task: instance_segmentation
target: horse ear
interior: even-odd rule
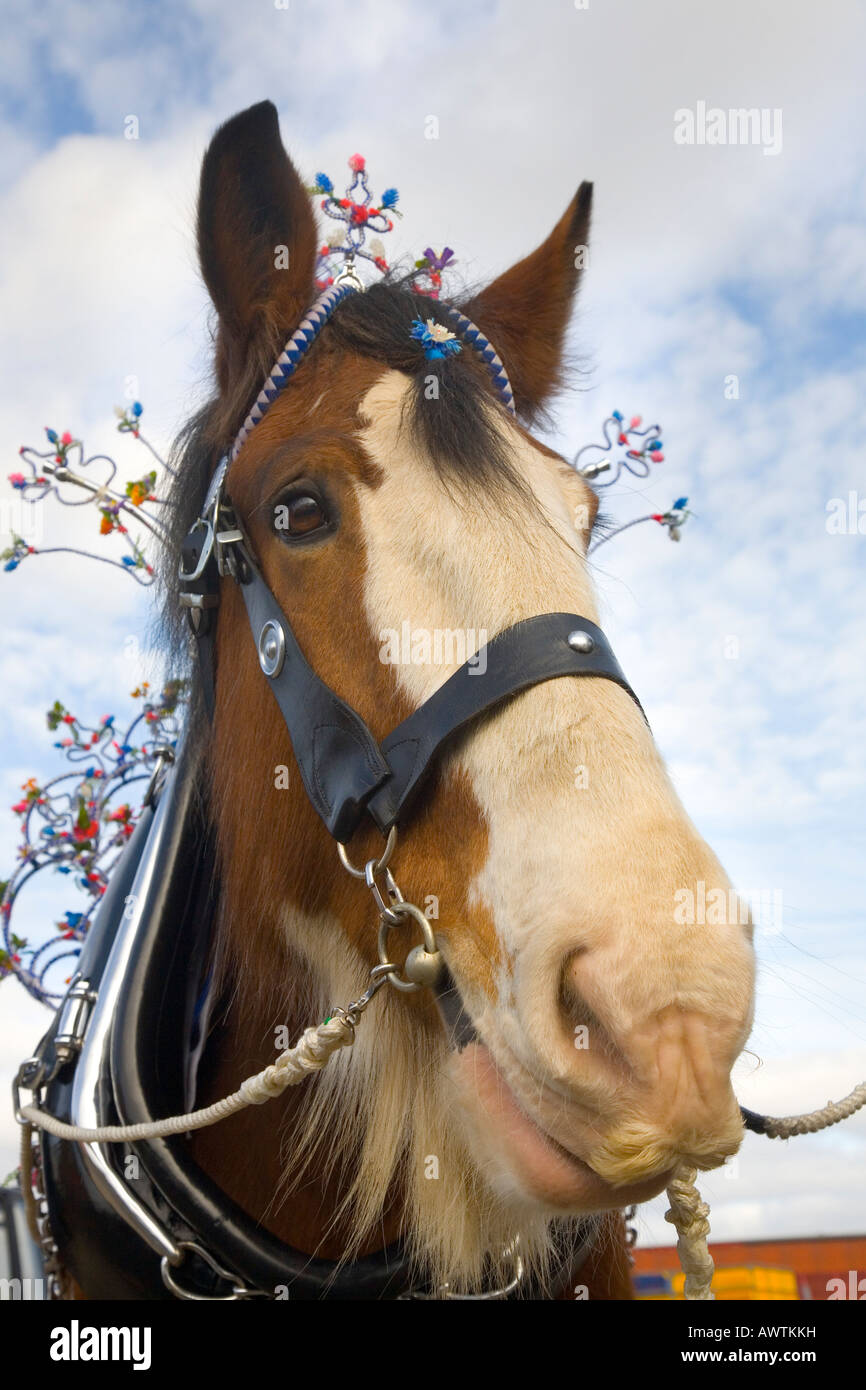
[[[217,377],[223,393],[249,377],[266,375],[281,347],[302,318],[313,296],[317,233],[309,196],[281,142],[276,107],[266,100],[238,114],[219,128],[212,140],[202,163],[197,220],[198,251],[202,274],[219,318],[217,341]]]
[[[593,185],[583,181],[567,211],[544,242],[536,250],[510,268],[461,308],[481,328],[504,361],[510,379],[518,413],[530,421],[561,383],[563,343],[587,250]]]

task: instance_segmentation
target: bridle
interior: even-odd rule
[[[482,664],[474,655],[379,744],[361,716],[317,676],[297,642],[290,622],[269,588],[227,494],[230,466],[251,432],[287,382],[327,320],[347,293],[359,292],[347,283],[321,298],[283,352],[231,450],[218,464],[201,512],[183,542],[180,567],[181,603],[187,608],[198,648],[207,707],[213,711],[214,666],[212,644],[222,576],[229,576],[240,588],[262,671],[282,713],[309,800],[331,834],[340,844],[350,840],[366,815],[386,835],[407,818],[429,772],[453,736],[489,710],[538,683],[561,676],[596,676],[615,682],[641,707],[599,626],[582,616],[551,612],[516,623],[487,643]],[[502,403],[514,414],[511,391],[501,360],[475,325],[455,309],[448,312],[489,366]]]
[[[197,646],[205,705],[212,719],[215,705],[214,637],[222,580],[227,577],[240,588],[260,667],[282,714],[307,797],[336,843],[344,869],[371,888],[379,914],[378,961],[363,1003],[386,981],[401,992],[431,988],[448,1025],[452,1045],[460,1048],[475,1038],[475,1030],[460,1006],[426,914],[403,898],[389,866],[398,829],[410,815],[429,774],[455,735],[492,709],[541,682],[564,676],[600,677],[618,684],[641,707],[600,627],[583,616],[548,612],[510,626],[486,645],[483,666],[475,655],[462,665],[380,743],[360,714],[318,676],[300,647],[289,619],[267,584],[228,492],[230,466],[343,299],[364,289],[349,267],[316,303],[284,348],[229,452],[219,461],[200,513],[181,544],[180,593]],[[440,305],[484,364],[503,409],[514,417],[513,394],[503,362],[481,330],[456,308]],[[388,839],[383,854],[360,870],[351,863],[345,846],[367,816]],[[408,916],[421,930],[422,943],[408,954],[402,978],[390,960],[388,931]],[[588,1253],[598,1233],[597,1221],[587,1220],[580,1252]],[[513,1288],[519,1290],[523,1267],[515,1255]],[[386,900],[376,878],[384,873]],[[510,1285],[489,1296],[509,1296]]]
[[[230,466],[343,299],[364,290],[350,269],[320,298],[285,347],[229,451],[218,463],[200,514],[182,542],[179,572],[181,603],[186,607],[197,645],[206,706],[212,717],[214,706],[214,630],[222,577],[229,577],[240,588],[261,669],[280,708],[309,801],[338,845],[341,862],[350,874],[367,882],[380,913],[379,964],[391,986],[406,990],[440,986],[446,973],[430,924],[420,908],[405,901],[388,869],[398,827],[409,817],[426,779],[456,734],[517,694],[547,680],[565,676],[597,676],[618,684],[644,711],[621,670],[603,631],[587,618],[567,613],[547,613],[521,621],[495,636],[479,654],[468,659],[379,744],[363,718],[318,676],[299,646],[290,621],[270,590],[227,492]],[[486,366],[502,407],[514,417],[513,394],[503,362],[481,330],[453,306],[440,305]],[[367,816],[388,839],[384,854],[361,870],[351,865],[345,846]],[[401,979],[387,951],[387,930],[409,916],[421,930],[422,946],[411,952]],[[376,880],[386,870],[387,903]]]

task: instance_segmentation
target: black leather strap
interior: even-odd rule
[[[741,1105],[740,1108],[741,1117],[745,1128],[751,1132],[762,1135],[766,1135],[766,1127],[768,1122],[767,1117],[759,1112],[755,1112]]]
[[[267,679],[285,720],[294,754],[310,801],[332,834],[339,841],[349,840],[360,822],[368,798],[390,775],[390,768],[363,719],[316,675],[304,656],[286,618],[255,566],[249,561],[247,580],[241,587],[254,640],[258,644],[263,629],[269,621],[277,625],[284,635],[285,653],[281,670]]]
[[[563,676],[600,676],[619,684],[644,711],[623,674],[602,630],[585,618],[565,613],[550,613],[524,620],[500,633],[470,661],[462,666],[385,739],[381,747],[393,774],[389,782],[368,802],[368,809],[379,827],[386,832],[399,818],[406,814],[444,744],[474,719],[514,695],[550,679]],[[569,646],[568,637],[577,631],[590,639],[587,650]]]
[[[564,676],[597,676],[616,682],[641,706],[621,670],[601,628],[583,617],[565,613],[544,614],[521,622],[499,634],[439,688],[383,741],[381,750],[363,719],[316,675],[300,650],[289,623],[258,571],[251,563],[242,590],[255,642],[268,622],[280,625],[286,648],[281,670],[267,678],[283,715],[307,794],[333,836],[346,842],[357,828],[366,810],[384,833],[408,815],[413,802],[445,744],[472,721],[510,697],[546,680]],[[584,634],[583,647],[569,645],[570,634]]]
[[[271,622],[282,634],[285,651],[280,669],[266,677],[282,712],[307,795],[333,837],[346,842],[358,827],[366,809],[383,833],[404,819],[443,746],[470,722],[512,696],[546,680],[564,676],[597,676],[616,682],[641,707],[618,664],[605,635],[597,625],[575,614],[553,613],[526,619],[501,633],[461,667],[379,745],[362,717],[317,676],[301,651],[289,623],[257,568],[245,552],[241,587],[254,640],[258,647],[264,627]],[[582,634],[581,644],[570,646],[568,638],[575,633]]]

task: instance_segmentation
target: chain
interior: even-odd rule
[[[55,1301],[64,1298],[68,1277],[60,1262],[59,1250],[51,1229],[48,1203],[44,1183],[44,1166],[41,1134],[20,1113],[20,1091],[22,1087],[31,1091],[35,1103],[39,1103],[42,1091],[60,1067],[57,1062],[48,1074],[42,1057],[37,1055],[22,1063],[13,1083],[14,1114],[21,1127],[21,1151],[19,1181],[30,1234],[41,1249],[44,1275],[47,1280],[49,1300]]]
[[[36,1222],[39,1244],[42,1252],[44,1273],[48,1284],[48,1296],[50,1300],[57,1301],[63,1299],[68,1278],[60,1262],[60,1254],[51,1229],[48,1204],[44,1186],[42,1143],[41,1134],[31,1132],[31,1155],[32,1165],[29,1178],[22,1174],[22,1181],[29,1181],[36,1208]]]
[[[399,1295],[397,1300],[434,1301],[446,1300],[461,1301],[487,1301],[508,1299],[521,1288],[525,1277],[525,1268],[520,1251],[520,1236],[516,1235],[502,1253],[503,1259],[511,1264],[511,1277],[505,1282],[485,1292],[474,1294],[455,1293],[447,1282],[436,1287],[432,1292],[409,1290]]]
[[[407,993],[435,986],[444,974],[444,962],[428,918],[420,908],[405,899],[389,867],[397,839],[396,826],[389,831],[385,848],[380,858],[368,860],[363,869],[356,867],[349,858],[344,844],[338,842],[338,855],[343,866],[351,876],[364,881],[371,892],[377,909],[379,923],[378,940],[379,967],[374,968],[397,990]],[[387,945],[389,932],[408,917],[415,921],[421,931],[422,944],[413,948],[406,957],[401,977],[398,966],[390,960]],[[379,874],[384,875],[385,898],[377,881]]]

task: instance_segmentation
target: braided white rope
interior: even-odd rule
[[[829,1101],[824,1107],[809,1113],[796,1116],[780,1117],[765,1117],[763,1132],[767,1137],[785,1139],[808,1133],[815,1133],[838,1123],[854,1114],[866,1104],[866,1081],[859,1083],[848,1096],[837,1102]]]
[[[203,1109],[153,1122],[88,1128],[61,1122],[35,1106],[21,1106],[21,1114],[27,1122],[60,1138],[80,1142],[124,1142],[165,1137],[207,1127],[229,1117],[248,1106],[261,1104],[280,1095],[285,1089],[302,1081],[307,1076],[322,1069],[337,1050],[354,1043],[354,1028],[339,1015],[320,1025],[306,1029],[296,1045],[279,1056],[276,1062],[246,1080],[235,1093]]]
[[[672,1207],[665,1213],[665,1219],[674,1225],[678,1234],[677,1251],[685,1277],[684,1296],[686,1300],[700,1301],[714,1299],[711,1287],[714,1266],[707,1242],[709,1231],[709,1205],[702,1200],[695,1184],[696,1168],[680,1168],[666,1191]],[[866,1080],[839,1102],[830,1101],[823,1107],[812,1112],[790,1117],[764,1117],[763,1133],[768,1137],[786,1139],[809,1133],[816,1133],[848,1118],[866,1105]]]
[[[714,1265],[706,1240],[710,1230],[708,1204],[703,1201],[695,1184],[697,1172],[695,1168],[679,1168],[666,1191],[672,1207],[665,1213],[665,1219],[673,1224],[677,1231],[677,1252],[685,1277],[684,1296],[687,1301],[706,1301],[715,1299],[711,1287]]]

